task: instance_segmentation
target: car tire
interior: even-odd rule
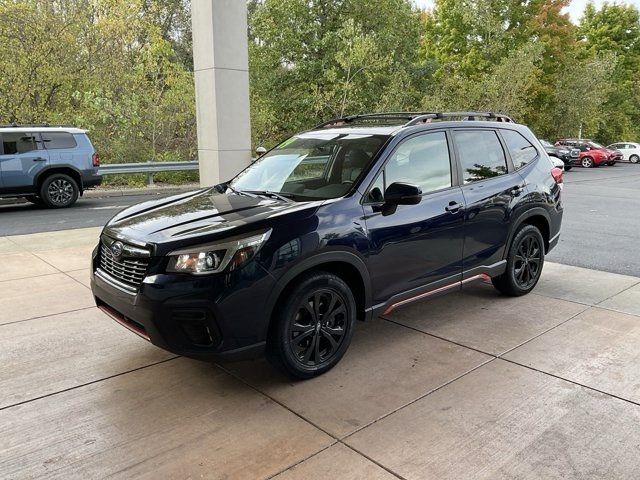
[[[44,205],[50,208],[64,208],[69,207],[75,203],[79,196],[79,190],[78,185],[74,179],[65,174],[53,174],[46,178],[43,182],[40,189],[40,197]]]
[[[300,379],[308,379],[319,375],[331,369],[340,361],[350,344],[356,317],[356,304],[352,291],[340,277],[326,272],[309,272],[296,281],[294,286],[277,306],[267,344],[267,358],[276,366],[292,377]]]
[[[565,165],[565,171],[570,171],[573,167],[571,166]]]
[[[594,167],[594,162],[592,158],[590,157],[583,157],[581,160],[581,166],[585,168],[590,168]]]
[[[520,296],[529,293],[538,283],[544,264],[544,240],[540,231],[535,225],[524,225],[517,233],[513,239],[508,252],[506,270],[502,275],[492,278],[492,283],[497,290],[506,295],[513,296]]]
[[[614,166],[616,162],[614,161],[610,162],[608,162],[607,165],[610,166]]]
[[[640,161],[640,157],[639,156],[634,154],[629,157],[629,161],[632,163],[636,164]]]

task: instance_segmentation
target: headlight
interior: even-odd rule
[[[167,271],[175,273],[208,274],[224,271],[228,267],[232,271],[242,266],[254,257],[269,237],[271,230],[267,230],[250,236],[235,237],[214,243],[196,246],[170,252]]]

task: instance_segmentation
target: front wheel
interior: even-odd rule
[[[514,238],[508,252],[506,272],[501,275],[491,279],[495,288],[504,294],[512,296],[520,296],[529,293],[536,285],[541,275],[544,262],[544,240],[538,228],[532,225],[526,225],[518,231]]]
[[[356,304],[351,290],[341,278],[327,272],[312,272],[303,276],[278,307],[267,345],[267,356],[272,363],[293,377],[303,379],[312,378],[329,370],[338,363],[346,351],[350,343],[356,316]]]
[[[594,162],[592,158],[590,157],[584,157],[581,161],[581,163],[582,167],[586,168],[590,168],[594,166]]]
[[[568,165],[565,165],[565,171],[570,171],[573,167]]]
[[[77,200],[79,196],[79,189],[77,183],[70,176],[63,174],[53,174],[45,179],[40,190],[40,198],[46,207],[53,208],[64,208],[73,205]]]
[[[640,158],[639,156],[634,154],[635,155],[631,155],[629,159],[631,163],[637,164],[640,160]]]
[[[614,161],[610,162],[608,162],[607,165],[610,166],[614,166],[616,162]]]

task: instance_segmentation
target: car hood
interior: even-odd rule
[[[256,224],[276,216],[292,214],[299,218],[304,218],[312,214],[322,202],[306,202],[302,203],[288,202],[262,197],[231,193],[220,193],[211,188],[142,203],[123,210],[110,220],[104,230],[119,237],[146,243],[158,243],[178,241],[188,238],[209,238],[213,235],[228,236],[231,232],[249,224]]]

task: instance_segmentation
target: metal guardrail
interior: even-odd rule
[[[128,163],[118,164],[112,164],[100,165],[98,173],[102,175],[117,174],[148,173],[153,173],[171,171],[179,171],[198,170],[198,161],[161,161],[157,162]]]
[[[147,185],[153,185],[153,173],[176,171],[191,171],[198,170],[199,166],[198,161],[160,161],[156,162],[148,162],[132,163],[112,164],[100,165],[98,172],[101,175],[126,174],[147,173]]]

